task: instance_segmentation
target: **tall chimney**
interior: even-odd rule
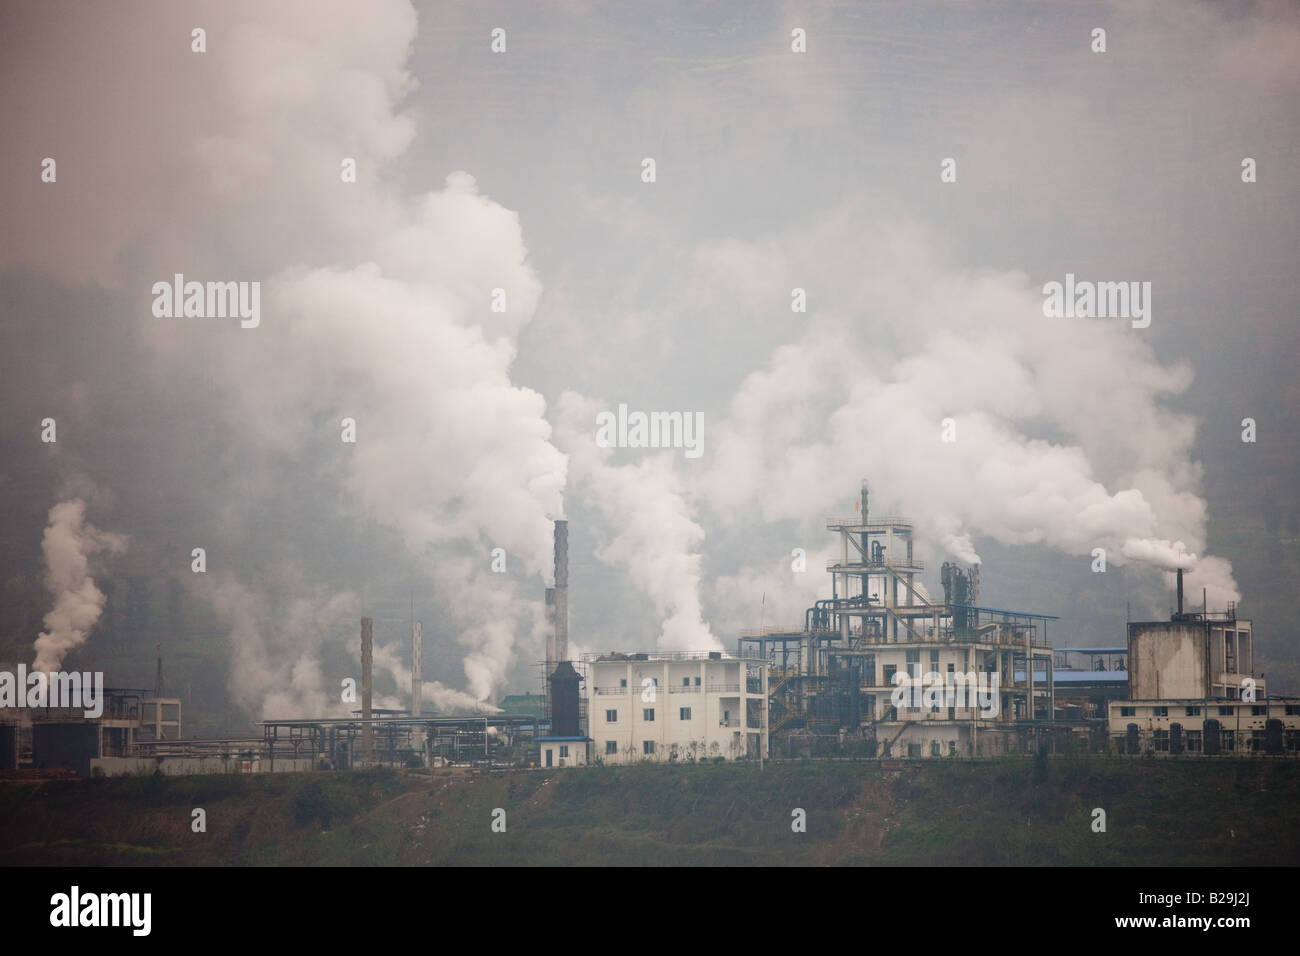
[[[372,654],[373,646],[372,619],[364,616],[361,620],[361,656],[362,678],[362,717],[364,721],[362,732],[362,753],[367,759],[372,755],[373,741],[373,732],[369,721],[372,715]]]
[[[555,604],[555,588],[549,586],[545,591],[545,606],[546,638],[545,659],[546,667],[544,676],[548,681],[556,662]]]
[[[1176,569],[1177,593],[1177,616],[1181,618],[1184,611],[1184,588],[1183,569],[1180,567]]]
[[[568,660],[567,570],[568,549],[567,520],[559,519],[554,522],[554,554],[555,576],[554,601],[554,622],[555,662]]]
[[[868,506],[869,502],[868,485],[867,480],[863,479],[861,487],[861,498],[860,502],[861,522],[865,525],[868,521]]]
[[[412,640],[411,701],[410,709],[412,717],[419,717],[422,711],[422,622],[417,620],[413,623]]]

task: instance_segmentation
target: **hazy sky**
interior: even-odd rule
[[[871,481],[873,509],[912,516],[934,594],[942,560],[982,561],[983,603],[1060,615],[1054,638],[1076,644],[1122,642],[1124,617],[1167,614],[1170,566],[1190,563],[1189,589],[1257,612],[1263,660],[1294,666],[1294,639],[1252,601],[1294,593],[1297,384],[1297,111],[1300,11],[1293,3],[412,4],[387,3],[9,3],[0,14],[0,142],[3,506],[7,600],[32,586],[56,616],[43,627],[112,679],[114,656],[96,642],[97,582],[125,574],[178,585],[218,623],[211,659],[227,670],[231,697],[251,717],[324,713],[355,666],[357,617],[375,614],[379,668],[404,681],[408,614],[423,618],[431,702],[448,708],[530,686],[541,649],[552,517],[571,519],[571,640],[576,649],[734,647],[737,628],[790,620],[829,591],[827,514],[851,514],[861,478]],[[595,416],[618,407],[703,415],[703,452],[597,447]],[[1078,281],[1149,283],[1149,327],[1123,318],[1046,318],[1043,285]],[[261,282],[260,320],[155,316],[155,282]],[[0,622],[14,656],[37,640],[13,619]],[[1273,522],[1273,551],[1245,530]],[[45,417],[57,420],[57,443],[40,441]],[[507,573],[492,573],[492,548],[505,549]],[[807,573],[791,571],[793,548],[807,551]],[[206,548],[206,572],[192,572],[192,548]],[[1094,548],[1107,550],[1107,573],[1092,572]],[[342,441],[342,419],[356,420],[356,443]]]

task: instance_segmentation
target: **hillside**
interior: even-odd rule
[[[1294,865],[1300,861],[1300,763],[1281,760],[1124,760],[1088,758],[970,763],[925,762],[887,770],[875,762],[806,762],[757,766],[635,767],[539,772],[334,773],[0,783],[0,864],[278,865]],[[190,832],[191,810],[199,806],[207,813],[207,833]],[[1107,833],[1094,833],[1090,826],[1095,806],[1107,810]],[[791,832],[792,809],[807,811],[806,833]],[[506,810],[506,833],[491,832],[493,809]]]

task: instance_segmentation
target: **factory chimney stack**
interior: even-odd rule
[[[368,759],[372,756],[373,744],[373,729],[369,722],[372,716],[372,691],[373,639],[372,618],[363,616],[361,623],[362,708],[362,717],[364,722],[362,732],[362,752],[364,757]]]

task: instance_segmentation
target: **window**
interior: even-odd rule
[[[949,756],[955,757],[957,754],[957,745],[956,741],[949,741]]]
[[[627,688],[628,684],[627,680],[628,679],[624,678],[620,680],[620,688]]]
[[[934,739],[931,743],[931,756],[937,757],[941,755],[940,742]]]
[[[616,755],[618,752],[618,746],[616,741],[606,741],[605,748],[605,753],[608,755]]]
[[[886,665],[883,670],[884,686],[894,686],[894,678],[897,670],[896,665]]]
[[[1153,709],[1153,715],[1159,717],[1168,717],[1168,706],[1155,706]]]
[[[645,740],[643,743],[643,755],[653,755],[655,752],[655,741],[651,740]]]
[[[569,755],[569,749],[568,745],[560,745],[560,751],[559,756],[562,758],[567,758]]]
[[[690,677],[682,677],[682,686],[690,686]]]
[[[1230,706],[1220,706],[1218,709],[1219,716],[1232,716],[1234,713],[1234,707]]]
[[[688,721],[691,720],[691,707],[681,707],[679,713],[679,718],[684,721]]]
[[[921,757],[921,744],[908,744],[908,757]]]
[[[1199,716],[1201,712],[1201,708],[1198,706],[1190,706],[1185,708],[1185,716]]]
[[[931,670],[937,670],[940,662],[940,655],[938,650],[932,650],[930,653]]]
[[[1300,715],[1300,705],[1285,705],[1285,712],[1286,716],[1295,716]]]
[[[920,653],[919,649],[908,649],[906,652],[906,669],[909,675],[915,678],[920,677]]]
[[[655,712],[653,708],[645,708],[643,711],[643,720],[650,722],[654,721],[655,717]]]
[[[617,722],[617,709],[609,709],[605,711],[605,720],[610,723]]]
[[[1135,716],[1136,707],[1131,707],[1120,706],[1120,717],[1130,717]]]
[[[694,679],[694,686],[701,686],[701,679],[698,675]]]
[[[1253,716],[1266,716],[1267,712],[1267,708],[1264,706],[1252,706],[1251,711]]]

